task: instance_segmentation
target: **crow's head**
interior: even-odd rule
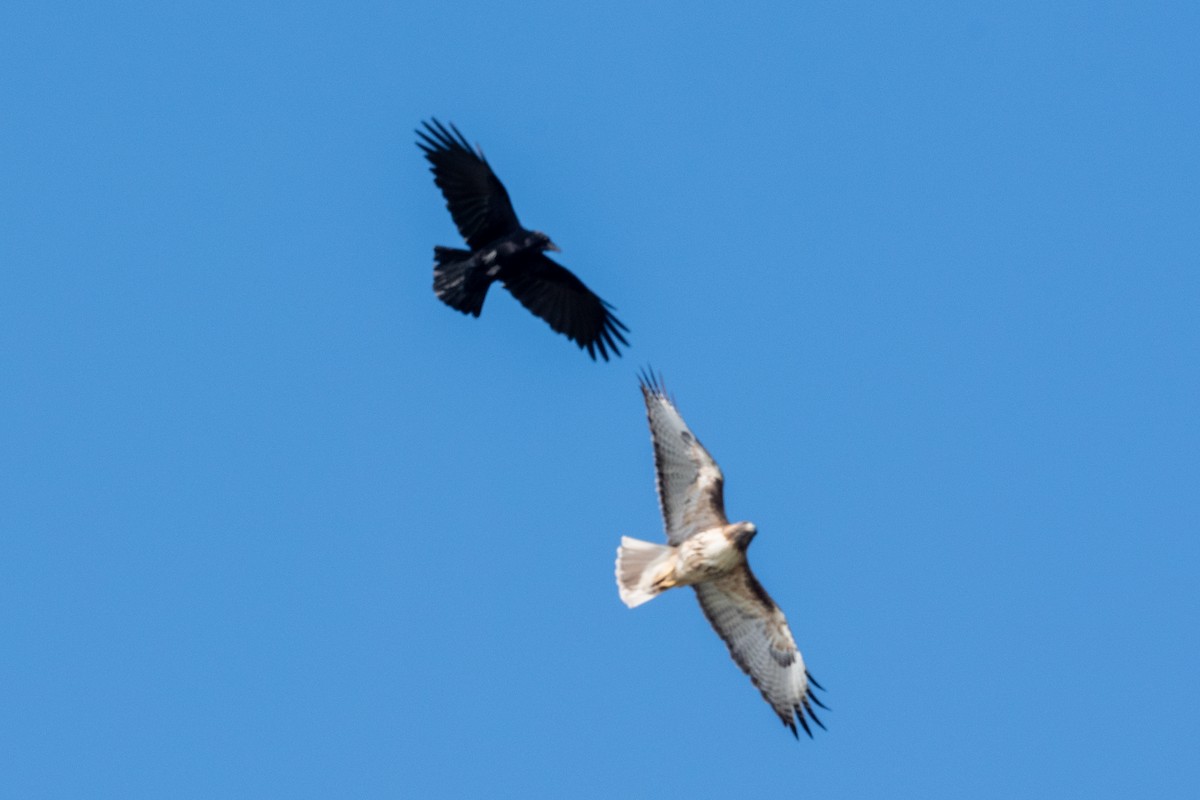
[[[557,252],[561,252],[560,248],[544,233],[539,231],[532,231],[530,244],[542,250],[547,250]]]

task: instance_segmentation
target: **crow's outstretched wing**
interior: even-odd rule
[[[481,151],[473,150],[465,138],[452,123],[447,127],[437,120],[423,123],[425,130],[416,130],[420,139],[417,143],[430,163],[436,184],[441,190],[457,228],[472,250],[476,250],[521,227],[506,190],[489,166]]]
[[[506,287],[524,307],[547,322],[556,331],[563,334],[583,348],[595,359],[597,351],[606,362],[610,355],[619,356],[618,343],[629,346],[621,332],[629,329],[612,314],[612,308],[593,292],[569,270],[539,252],[507,267],[501,276]]]

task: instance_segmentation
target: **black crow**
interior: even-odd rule
[[[474,149],[451,122],[448,128],[435,119],[423,123],[425,130],[417,130],[418,146],[424,153],[456,225],[470,250],[435,246],[434,291],[443,302],[461,312],[479,317],[488,288],[499,279],[523,306],[583,348],[595,359],[596,351],[607,361],[610,353],[620,355],[616,342],[629,346],[621,332],[629,330],[611,312],[612,307],[587,288],[574,274],[545,255],[546,250],[560,251],[545,233],[525,229],[519,222],[505,188],[489,166],[480,149]]]

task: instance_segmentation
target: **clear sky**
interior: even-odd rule
[[[1200,336],[1200,8],[1194,3],[593,3],[239,3],[4,3],[0,13],[0,793],[7,797],[573,797],[1184,797],[1197,788]],[[729,515],[759,525],[750,561],[784,611],[828,705],[827,731],[796,743],[729,658],[685,589],[630,612],[618,601],[612,565],[619,536],[662,537],[637,368],[660,368],[686,419],[724,468]],[[477,321],[448,310],[431,293],[432,246],[460,244],[411,131],[435,114],[483,146],[527,225],[550,233],[568,264],[632,329],[626,358],[597,364],[497,290]]]

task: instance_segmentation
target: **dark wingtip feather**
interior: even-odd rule
[[[585,344],[590,350],[592,346],[596,347],[605,361],[609,361],[609,352],[614,358],[622,356],[619,344],[629,348],[629,342],[622,336],[618,327],[628,330],[609,310],[612,306],[600,300],[606,310],[598,331],[592,334],[592,339]],[[581,346],[586,346],[581,342]]]
[[[441,147],[437,142],[423,131],[418,129],[415,132],[419,138],[416,144],[427,156],[440,151]]]
[[[602,333],[604,339],[613,353],[614,357],[619,357],[621,354],[616,340],[620,340],[626,347],[628,344],[618,332],[607,324]]]
[[[603,330],[600,337],[602,342],[606,343],[609,349],[613,351],[614,356],[618,356],[620,355],[616,344],[607,330]]]
[[[817,716],[809,704],[806,701],[803,705],[803,711],[798,712],[802,718],[805,710],[813,722],[814,722],[824,730],[828,730],[823,723]]]
[[[605,331],[606,335],[613,336],[628,348],[628,342],[621,333],[621,330],[628,332],[629,329],[623,325],[620,321],[609,313],[605,326]]]
[[[644,393],[658,397],[665,398],[665,390],[661,373],[656,374],[651,366],[647,365],[639,370],[639,383]]]
[[[453,144],[455,143],[453,138],[442,122],[435,117],[431,118],[431,119],[439,135],[443,140]]]
[[[805,672],[808,682],[820,690],[825,691],[824,687],[806,670]]]
[[[810,739],[813,738],[813,734],[807,722],[803,713],[797,708],[796,718]]]
[[[415,133],[426,143],[417,142],[418,146],[427,154],[456,150],[462,150],[482,159],[482,152],[475,152],[466,138],[452,122],[448,123],[449,128],[434,116],[421,122],[425,130],[415,129]]]
[[[606,315],[607,317],[607,321],[614,324],[622,330],[629,332],[629,328],[625,325],[613,314],[610,313]],[[616,307],[602,299],[599,300],[603,307],[603,308],[610,312],[615,311]]]
[[[663,376],[661,372],[656,373],[648,365],[640,373],[639,379],[645,392],[665,401],[672,406],[676,405],[674,398],[668,394]]]
[[[416,134],[427,142],[436,150],[445,148],[446,144],[440,129],[441,125],[435,117],[430,120],[422,120],[421,124],[425,130],[418,128],[414,131]]]

